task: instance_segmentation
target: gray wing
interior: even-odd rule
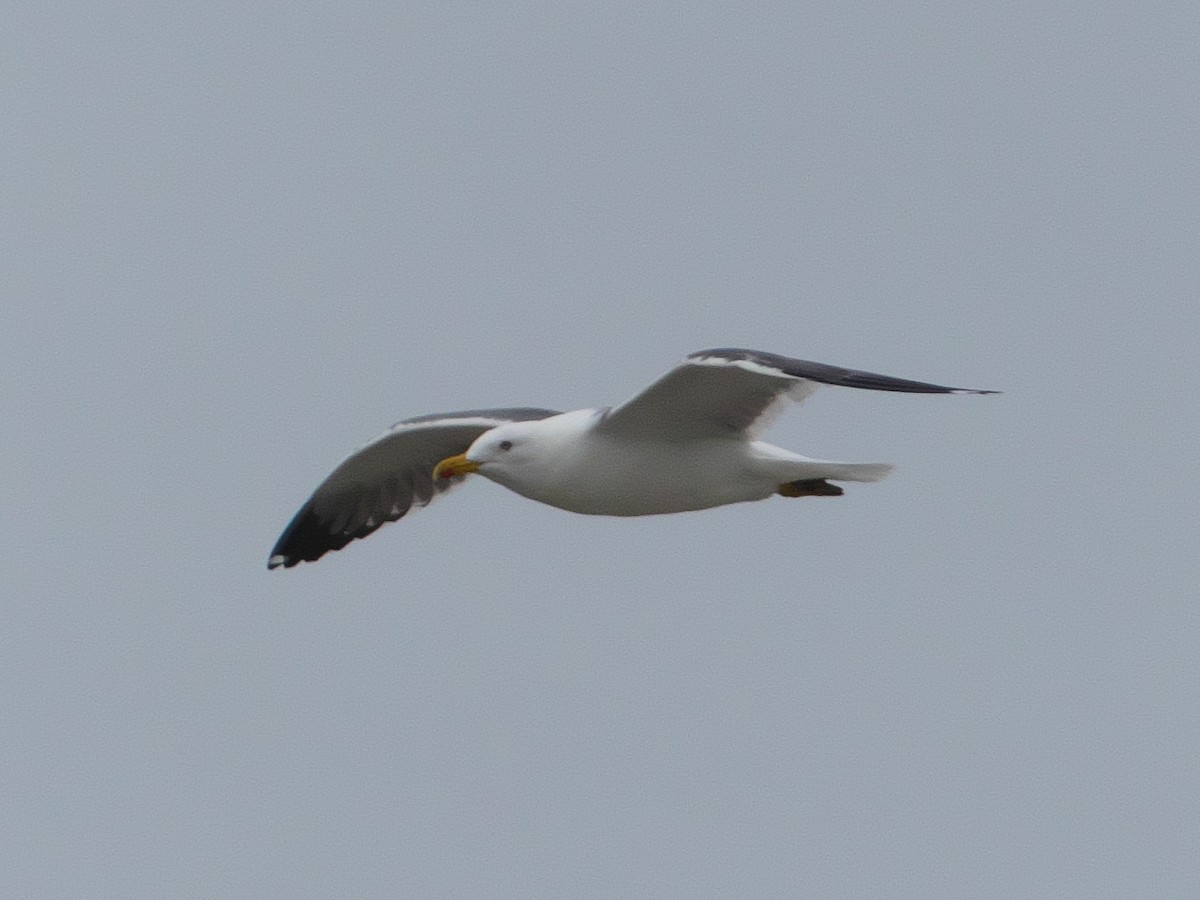
[[[997,393],[930,384],[801,360],[749,349],[723,348],[692,353],[684,362],[624,404],[610,411],[597,428],[609,432],[665,439],[684,440],[740,433],[753,440],[765,430],[790,402],[800,402],[809,396],[821,383],[874,390],[925,393]]]
[[[401,421],[378,438],[350,455],[321,483],[284,530],[269,557],[268,568],[291,567],[303,561],[314,561],[331,550],[338,550],[356,538],[364,538],[384,524],[401,518],[414,507],[424,506],[463,479],[453,478],[435,485],[431,474],[438,461],[464,452],[479,435],[505,422],[543,419],[558,414],[550,410],[527,408],[508,408],[427,415]]]

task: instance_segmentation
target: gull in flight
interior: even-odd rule
[[[525,497],[572,512],[597,515],[632,516],[685,512],[768,497],[841,496],[837,481],[868,482],[881,480],[893,469],[889,464],[840,462],[811,459],[758,440],[789,403],[804,400],[821,384],[894,392],[991,394],[998,392],[947,387],[810,362],[759,351],[727,348],[697,352],[623,405],[563,412],[536,408],[503,408],[425,415],[401,421],[378,438],[350,455],[322,482],[284,530],[269,557],[268,568],[291,567],[342,547],[423,506],[475,472]]]

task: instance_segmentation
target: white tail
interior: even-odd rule
[[[880,481],[893,471],[894,465],[883,463],[857,463],[814,460],[793,463],[788,479],[825,479],[837,481],[872,482]]]

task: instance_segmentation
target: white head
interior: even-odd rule
[[[574,463],[578,437],[594,425],[597,418],[595,410],[578,410],[539,420],[505,423],[481,434],[463,454],[443,460],[434,470],[434,479],[455,477],[477,472],[500,484],[521,494],[539,499],[546,488],[561,479]]]
[[[546,444],[538,440],[539,434],[545,433],[540,421],[506,423],[484,433],[475,440],[464,455],[469,462],[474,464],[479,473],[501,484],[508,484],[512,475],[546,456]]]
[[[434,470],[434,478],[447,478],[477,473],[506,486],[521,482],[521,473],[537,469],[539,462],[545,460],[555,441],[546,439],[548,435],[542,420],[530,421],[505,423],[483,433],[470,446],[465,453],[443,460]]]

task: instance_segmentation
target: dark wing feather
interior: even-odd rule
[[[604,431],[657,439],[684,440],[738,434],[755,439],[789,402],[799,402],[811,394],[820,383],[874,390],[926,393],[993,393],[932,384],[818,363],[748,349],[722,348],[692,353],[684,362],[624,404],[608,412],[598,427]]]
[[[814,381],[826,384],[872,390],[920,393],[958,393],[993,394],[999,391],[957,388],[922,382],[791,358],[766,352],[736,348],[720,348],[693,353],[688,356],[687,360],[724,360],[730,362],[744,361],[777,371],[780,375]]]
[[[479,435],[505,422],[535,420],[557,415],[556,411],[528,408],[510,408],[427,415],[401,421],[380,437],[350,455],[320,484],[282,533],[270,555],[268,568],[291,567],[303,561],[314,561],[327,552],[341,549],[352,540],[368,536],[385,523],[397,520],[416,507],[422,507],[464,479],[456,477],[434,485],[432,471],[440,460],[464,452]]]

